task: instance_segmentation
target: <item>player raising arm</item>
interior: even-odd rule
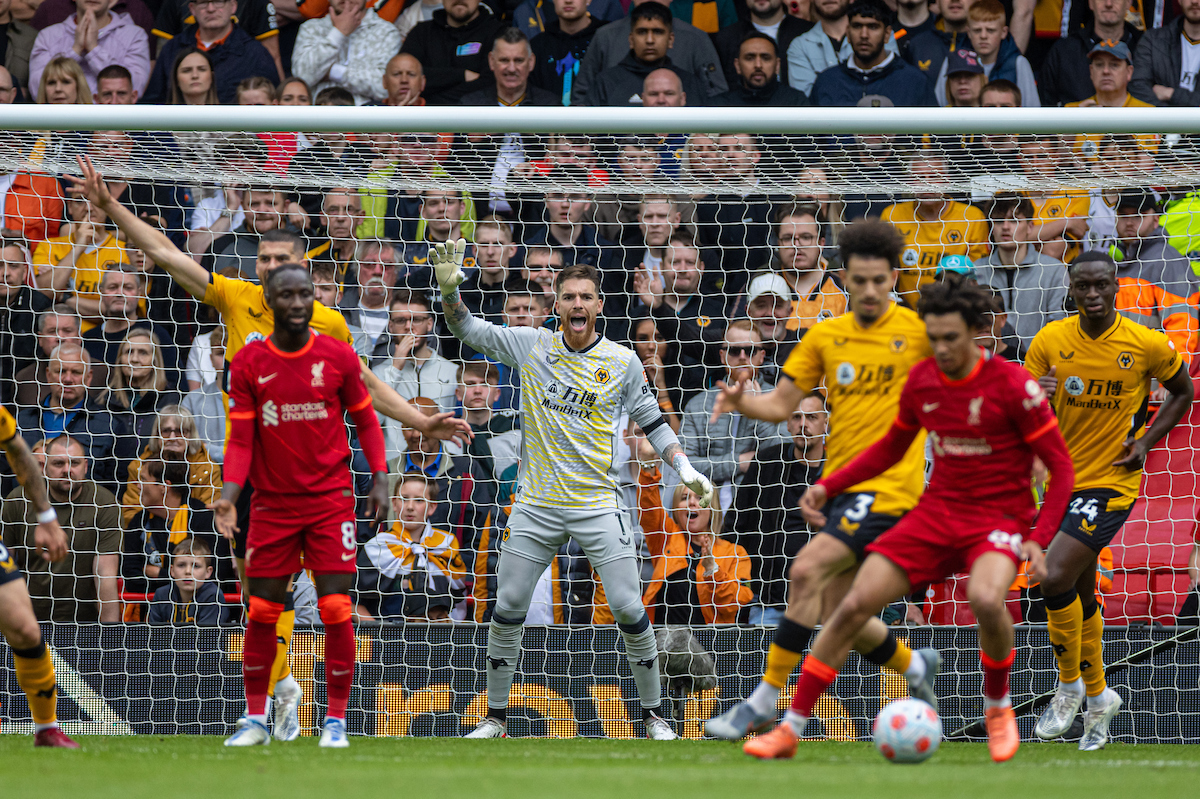
[[[801,510],[814,525],[825,522],[821,509],[828,499],[900,462],[922,428],[928,431],[934,461],[932,477],[918,505],[897,524],[866,547],[869,554],[844,599],[831,614],[805,660],[790,710],[778,728],[747,743],[760,758],[794,746],[819,697],[833,682],[862,626],[891,602],[919,586],[941,581],[952,574],[969,570],[968,597],[979,628],[986,720],[991,758],[999,762],[1012,758],[1020,742],[1008,690],[1013,641],[1012,622],[1004,602],[1022,556],[1039,575],[1043,566],[1042,549],[1057,529],[1070,497],[1074,474],[1066,447],[1041,387],[1019,366],[991,356],[973,340],[991,321],[991,298],[985,290],[955,274],[942,282],[923,287],[918,305],[935,356],[915,365],[901,393],[899,411],[887,434],[848,465],[822,478],[802,497]],[[1029,480],[1036,455],[1049,469],[1051,479],[1032,539],[1026,538],[1036,511]]]
[[[262,297],[267,275],[282,262],[302,261],[303,257],[259,257],[256,268],[260,286],[208,272],[187,254],[181,251],[160,231],[143,221],[113,198],[104,181],[103,175],[97,172],[89,159],[81,156],[78,160],[84,178],[67,177],[91,203],[104,210],[133,246],[139,248],[196,299],[219,309],[230,332],[227,353],[227,364],[242,346],[270,332],[269,306]],[[363,365],[360,374],[370,393],[375,410],[431,437],[444,440],[453,439],[462,444],[471,434],[469,425],[449,412],[425,416]],[[343,318],[334,310],[315,302],[313,329],[352,343]],[[256,329],[249,335],[238,336],[241,324],[253,325]],[[237,320],[229,318],[229,311],[236,311]]]
[[[594,327],[602,304],[596,268],[577,264],[564,269],[555,279],[556,309],[562,324],[557,334],[543,328],[499,327],[471,315],[459,297],[465,242],[460,238],[452,249],[439,243],[431,256],[449,329],[468,346],[519,371],[521,387],[520,407],[523,434],[517,494],[503,537],[497,573],[497,598],[489,627],[486,659],[487,715],[467,737],[492,738],[506,735],[506,709],[519,654],[525,618],[537,580],[568,538],[576,539],[601,578],[610,608],[624,639],[649,738],[664,741],[677,737],[660,713],[661,691],[656,640],[642,601],[632,530],[626,525],[626,511],[618,505],[616,427],[624,410],[642,429],[653,448],[707,508],[712,496],[712,483],[693,469],[650,391],[637,354],[598,335]]]
[[[1047,611],[1049,636],[1060,672],[1057,692],[1035,726],[1036,735],[1048,741],[1062,736],[1071,726],[1087,693],[1087,708],[1079,750],[1097,750],[1106,746],[1109,724],[1122,704],[1122,698],[1105,684],[1102,635],[1105,624],[1095,594],[1096,558],[1121,529],[1137,500],[1146,453],[1184,417],[1195,396],[1185,361],[1165,334],[1119,316],[1115,304],[1118,287],[1115,261],[1106,253],[1093,251],[1080,254],[1069,267],[1069,291],[1080,314],[1048,324],[1033,338],[1025,364],[1049,396],[1074,464],[1075,483],[1069,509],[1046,555],[1046,576],[1040,584]],[[1150,378],[1157,378],[1169,394],[1148,429],[1138,437],[1145,424]]]
[[[890,301],[905,241],[891,225],[877,221],[861,221],[848,226],[839,240],[850,312],[816,324],[796,346],[782,369],[783,377],[772,392],[751,396],[743,384],[724,386],[713,415],[735,411],[752,418],[776,422],[789,418],[804,397],[824,382],[830,410],[825,469],[827,474],[844,465],[884,434],[895,415],[900,390],[912,367],[929,354],[924,327],[915,313]],[[734,741],[770,725],[776,718],[779,695],[808,645],[814,629],[840,601],[865,553],[865,547],[915,505],[923,487],[923,436],[918,437],[897,466],[852,488],[825,511],[830,520],[797,555],[791,567],[787,608],[769,649],[764,677],[748,699],[705,723],[708,734]],[[854,647],[869,661],[904,673],[911,694],[937,707],[934,683],[941,657],[931,648],[914,654],[881,620],[872,620]]]
[[[78,748],[78,744],[64,734],[56,722],[57,689],[54,664],[43,640],[26,585],[12,553],[0,542],[0,630],[12,651],[17,682],[26,695],[34,723],[36,747]],[[34,542],[37,552],[48,561],[59,562],[68,554],[67,538],[47,497],[45,479],[28,445],[17,433],[15,420],[7,410],[0,406],[0,445],[22,488],[24,499],[36,515]]]
[[[92,203],[104,209],[132,243],[148,255],[193,297],[217,309],[228,331],[225,360],[226,372],[222,385],[227,388],[228,367],[241,348],[272,333],[274,324],[273,313],[263,294],[268,275],[281,264],[291,262],[304,263],[305,249],[303,238],[286,230],[268,231],[259,240],[255,267],[259,285],[210,273],[173,245],[164,234],[142,221],[112,197],[103,178],[86,158],[79,158],[83,179],[69,178]],[[298,708],[302,695],[299,683],[291,676],[287,657],[294,626],[294,611],[290,590],[285,609],[280,617],[277,632],[279,645],[268,691],[274,699],[274,734],[280,740],[294,740],[299,734]],[[448,412],[426,417],[364,366],[360,370],[378,412],[422,431],[431,438],[460,440],[472,434],[466,420],[452,418]],[[245,544],[253,486],[245,483],[239,496],[239,529],[231,544],[234,560],[245,597]],[[352,344],[345,320],[337,311],[315,302],[310,326],[318,332]],[[227,422],[226,437],[231,429]]]
[[[320,740],[321,747],[348,747],[344,720],[354,673],[355,646],[350,595],[356,568],[355,500],[344,414],[350,413],[374,478],[367,505],[376,523],[382,519],[388,502],[384,439],[362,379],[357,356],[349,345],[309,329],[314,305],[311,276],[300,264],[283,264],[268,274],[266,288],[274,319],[274,331],[268,340],[251,342],[233,359],[230,382],[230,418],[232,429],[227,447],[222,495],[212,506],[219,532],[231,539],[237,527],[236,501],[248,476],[256,487],[248,534],[246,562],[250,599],[242,665],[249,721],[226,741],[226,746],[248,746],[270,743],[266,722],[267,687],[276,652],[276,623],[284,608],[291,576],[304,567],[312,572],[325,634],[325,662],[329,704]]]

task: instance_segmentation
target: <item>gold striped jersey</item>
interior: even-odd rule
[[[1081,330],[1078,315],[1049,323],[1033,338],[1024,367],[1037,379],[1054,367],[1058,386],[1051,401],[1075,467],[1075,491],[1102,488],[1118,491],[1122,498],[1109,500],[1109,509],[1127,508],[1137,499],[1142,472],[1110,465],[1121,457],[1125,439],[1142,431],[1151,377],[1167,381],[1186,365],[1168,336],[1121,317],[1097,339],[1092,339]]]
[[[537,506],[587,510],[619,507],[616,455],[618,427],[624,412],[645,430],[662,422],[660,407],[649,389],[641,363],[633,351],[602,337],[583,350],[575,351],[566,346],[562,333],[541,328],[501,327],[470,315],[462,324],[460,338],[465,344],[519,371],[522,442],[517,501]]]
[[[840,469],[887,432],[897,413],[901,390],[912,367],[931,354],[923,323],[915,312],[894,303],[871,327],[863,328],[851,313],[819,322],[797,343],[782,370],[805,394],[824,382],[829,410],[829,424],[824,475]],[[852,488],[856,492],[877,492],[872,511],[896,516],[914,507],[924,487],[924,432],[920,433],[901,461],[880,475]]]

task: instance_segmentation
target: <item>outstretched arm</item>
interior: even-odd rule
[[[728,385],[722,381],[718,381],[717,385],[722,391],[717,397],[711,418],[714,422],[721,414],[736,411],[750,418],[773,423],[783,422],[790,418],[803,398],[804,393],[791,378],[784,375],[772,391],[754,394],[746,393],[748,380]]]
[[[56,513],[50,504],[47,496],[44,476],[28,445],[20,436],[15,435],[7,441],[0,443],[20,485],[37,512],[38,523],[35,532],[35,544],[42,557],[51,561],[58,561],[66,556],[68,548],[66,535],[59,524]]]
[[[98,172],[86,156],[77,156],[83,177],[65,176],[72,184],[81,189],[83,195],[92,203],[103,210],[125,235],[128,241],[143,252],[161,267],[191,295],[196,299],[203,300],[209,280],[209,273],[187,254],[181,251],[160,231],[140,219],[136,215],[113,198],[104,181],[103,175]]]
[[[452,440],[464,447],[474,436],[469,424],[463,419],[455,418],[451,412],[445,412],[427,416],[367,368],[364,363],[362,367],[362,378],[372,399],[374,410],[389,418],[395,419],[404,425],[418,430],[429,437],[441,440]]]
[[[801,500],[800,506],[804,518],[812,525],[819,528],[827,523],[822,509],[829,499],[864,481],[883,473],[901,460],[920,431],[920,427],[906,427],[894,421],[892,426],[884,436],[861,453],[849,463],[808,488]]]

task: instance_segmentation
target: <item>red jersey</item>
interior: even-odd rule
[[[350,345],[311,330],[308,343],[293,354],[279,350],[269,339],[252,342],[241,349],[233,359],[230,370],[229,413],[235,457],[226,459],[224,479],[244,485],[247,472],[256,492],[311,495],[352,489],[349,447],[344,412],[353,414],[364,443],[367,438],[360,427],[366,422],[380,428],[371,408],[371,398],[361,378],[360,361]],[[248,465],[242,453],[251,428],[253,437]],[[387,467],[374,463],[373,472]]]
[[[926,429],[933,454],[933,474],[920,502],[938,501],[1031,521],[1037,511],[1031,489],[1031,474],[1035,455],[1043,458],[1053,477],[1046,497],[1043,516],[1058,515],[1050,529],[1048,519],[1039,520],[1037,540],[1048,542],[1062,519],[1074,480],[1073,470],[1054,415],[1040,386],[1022,367],[985,352],[969,375],[958,381],[947,379],[931,357],[912,367],[901,393],[897,415],[890,433],[841,470],[821,482],[832,496],[862,481],[861,471],[874,471],[901,443],[910,442],[920,428]]]

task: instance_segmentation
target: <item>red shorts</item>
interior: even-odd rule
[[[355,499],[352,492],[339,490],[324,494],[306,496],[269,494],[256,489],[252,500],[245,562],[248,577],[277,578],[288,577],[304,569],[319,573],[355,573],[357,549],[355,515]]]
[[[1010,558],[1017,567],[1021,561],[1020,549],[1025,536],[1029,534],[1030,519],[997,514],[969,506],[956,507],[937,501],[923,499],[895,525],[866,547],[866,551],[881,554],[905,571],[912,587],[939,582],[954,574],[968,572],[975,561],[986,552],[999,552]]]

